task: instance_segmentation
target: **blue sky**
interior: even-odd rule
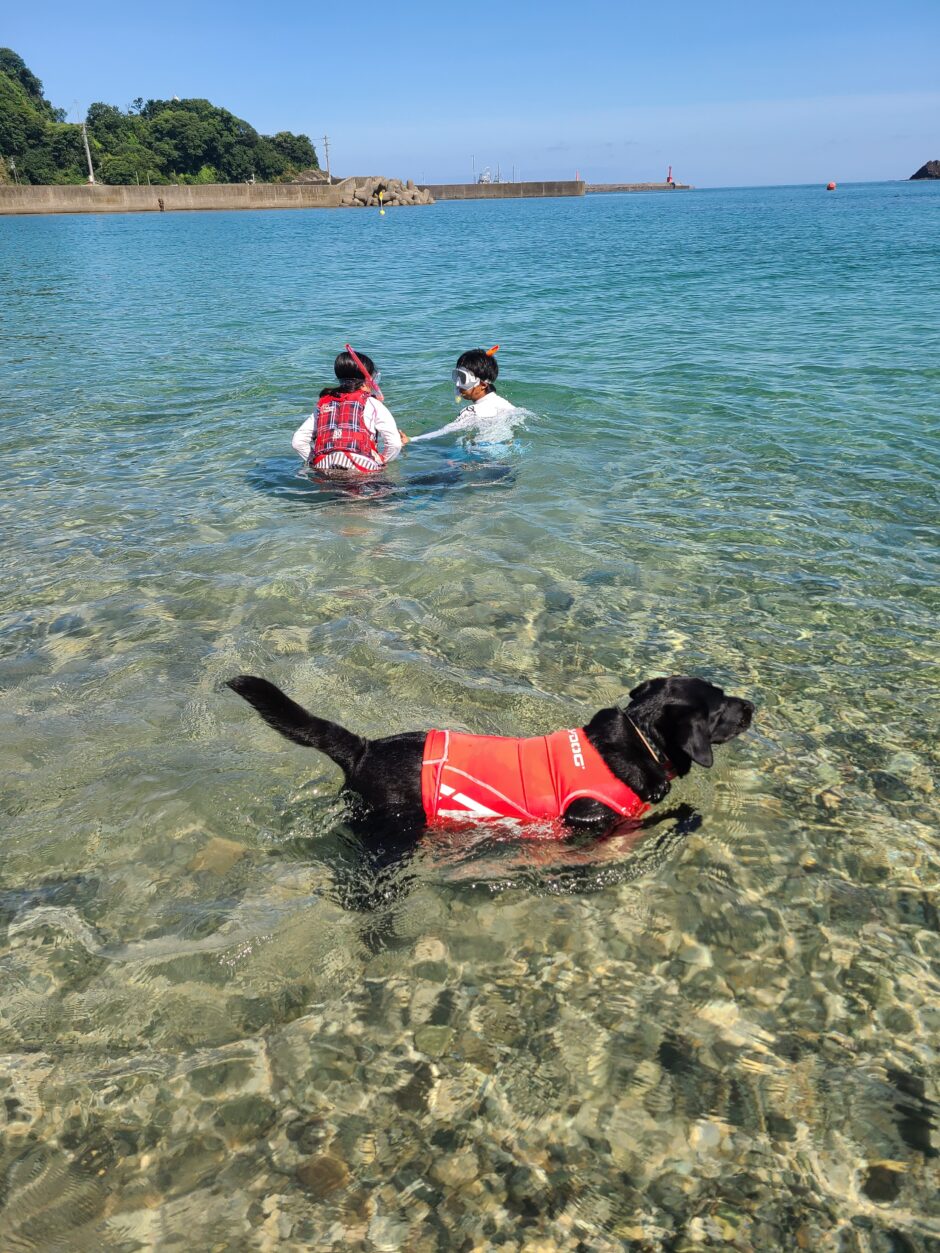
[[[266,133],[286,129],[330,137],[334,173],[378,172],[430,181],[469,180],[472,162],[524,178],[583,177],[593,181],[662,179],[670,162],[678,179],[704,186],[905,178],[927,159],[940,158],[940,80],[935,67],[940,38],[940,3],[823,0],[782,3],[618,3],[596,0],[471,6],[365,0],[357,6],[286,2],[166,3],[147,5],[39,2],[9,10],[0,28],[0,42],[15,49],[44,83],[48,98],[74,116],[74,102],[101,100],[124,107],[135,97],[202,96],[230,109]]]

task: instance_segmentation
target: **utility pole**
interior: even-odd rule
[[[95,178],[90,151],[85,120],[83,119],[81,123],[85,152],[88,165],[88,181],[90,185],[95,185]]]
[[[472,154],[471,158],[472,174],[472,182],[476,184],[475,161],[475,154]]]
[[[330,161],[329,150],[329,139],[326,134],[322,137],[328,182],[331,183]]]
[[[84,146],[88,168],[88,183],[95,186],[95,179],[87,133],[86,122],[84,116],[81,116],[79,124],[81,125]],[[81,115],[81,108],[77,100],[73,102],[77,112]]]

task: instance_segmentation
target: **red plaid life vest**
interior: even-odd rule
[[[454,819],[478,821],[512,817],[524,824],[561,818],[572,802],[583,796],[599,801],[624,817],[638,818],[651,807],[613,774],[582,729],[568,729],[544,737],[524,738],[481,736],[432,729],[426,737],[422,770],[422,799],[428,824]]]
[[[385,462],[372,435],[365,424],[364,415],[365,405],[371,393],[366,388],[337,396],[323,396],[318,401],[315,435],[308,463],[313,469],[332,453],[344,453],[356,468],[367,471],[377,469]]]

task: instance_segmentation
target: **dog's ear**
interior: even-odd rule
[[[639,701],[650,696],[655,692],[660,691],[667,681],[662,678],[654,678],[643,682],[630,691],[629,696],[632,701]]]
[[[708,734],[708,724],[707,717],[700,713],[690,712],[677,723],[675,737],[680,748],[696,763],[705,768],[710,768],[713,763],[713,750]]]

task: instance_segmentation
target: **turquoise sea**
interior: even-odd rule
[[[433,206],[406,210],[0,218],[0,321],[3,577],[0,628],[0,1120],[0,1249],[622,1250],[793,1249],[903,1253],[940,1248],[938,813],[937,796],[937,419],[940,401],[940,184],[896,183]],[[531,735],[577,724],[654,674],[698,673],[757,703],[754,728],[672,790],[702,821],[596,847],[428,840],[413,859],[367,887],[329,760],[283,742],[221,683],[242,670],[272,678],[304,704],[369,736],[439,725]],[[346,339],[376,358],[388,403],[405,432],[428,431],[455,416],[449,373],[460,350],[500,342],[500,391],[528,412],[510,444],[480,448],[454,437],[410,449],[378,491],[357,495],[304,482],[289,443]]]

